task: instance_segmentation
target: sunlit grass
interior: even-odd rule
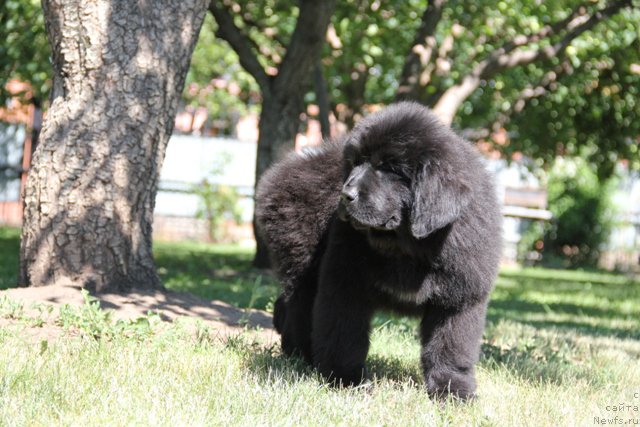
[[[113,325],[90,307],[64,314],[68,330],[59,338],[34,338],[24,331],[42,324],[9,300],[0,300],[0,383],[0,425],[209,425],[240,426],[267,425],[310,426],[585,426],[615,423],[616,415],[629,425],[640,425],[640,412],[619,412],[620,404],[640,406],[640,364],[640,284],[626,277],[602,272],[575,272],[537,269],[503,270],[494,291],[477,371],[479,397],[468,404],[434,402],[424,393],[415,320],[381,315],[375,319],[368,363],[372,386],[337,391],[327,386],[314,370],[281,355],[277,347],[262,344],[248,331],[223,343],[214,332],[202,327],[195,333],[180,323],[169,325],[152,318],[136,323]],[[241,307],[251,305],[267,309],[278,291],[274,281],[249,265],[252,253],[246,249],[187,243],[175,244],[155,244],[157,264],[168,288],[193,292],[203,297],[227,300]],[[15,272],[17,256],[0,259],[0,283],[9,283]],[[0,234],[0,252],[7,253],[17,249],[15,235]]]

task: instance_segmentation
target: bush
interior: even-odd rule
[[[531,266],[537,264],[542,258],[541,250],[543,249],[544,243],[544,238],[546,223],[540,220],[523,220],[521,222],[521,236],[517,246],[517,259],[520,264],[524,266]]]
[[[208,237],[211,242],[219,242],[225,239],[224,232],[223,223],[225,219],[231,220],[237,223],[241,222],[241,212],[239,208],[238,203],[240,196],[235,188],[227,185],[213,184],[205,177],[200,184],[193,187],[193,192],[199,196],[200,201],[197,213],[197,217],[206,220],[208,224]],[[225,166],[229,161],[228,155],[223,155],[214,165],[210,174],[213,177],[221,175]]]
[[[564,267],[596,267],[601,252],[609,237],[612,228],[614,215],[611,197],[615,179],[602,180],[583,158],[558,158],[549,174],[548,183],[548,206],[553,215],[552,221],[545,227],[543,259],[546,264],[560,264]]]

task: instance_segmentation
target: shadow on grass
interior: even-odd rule
[[[244,366],[263,384],[272,385],[279,382],[284,382],[290,384],[307,381],[315,382],[320,386],[328,386],[328,384],[314,367],[308,365],[302,358],[285,356],[280,352],[279,341],[267,347],[255,343],[251,343],[240,338],[229,340],[227,346],[243,356]],[[400,359],[392,357],[384,357],[376,355],[370,355],[367,359],[368,378],[372,380],[406,384],[411,384],[419,388],[423,383],[422,375],[419,369],[410,367]]]
[[[407,364],[406,361],[398,358],[386,356],[370,355],[367,359],[367,366],[369,370],[369,374],[371,378],[390,381],[396,383],[405,383],[410,382],[418,386],[422,386],[424,382],[423,374],[417,362],[419,354],[415,354],[416,363],[411,364]]]
[[[280,292],[276,281],[268,271],[255,269],[251,265],[253,251],[248,248],[230,247],[193,243],[176,244],[160,243],[154,248],[154,255],[159,274],[166,288],[174,291],[189,292],[206,299],[215,300],[222,300],[238,307],[245,308],[267,309]]]
[[[508,319],[540,329],[549,329],[554,328],[558,330],[563,330],[567,332],[575,332],[582,335],[589,335],[595,337],[612,337],[624,339],[640,339],[640,331],[636,330],[619,328],[606,326],[595,326],[588,323],[590,322],[568,321],[536,320],[525,320],[519,319],[515,316],[504,315],[496,316],[491,315],[488,320],[494,321],[500,319]]]
[[[603,385],[608,381],[604,378],[600,378],[588,367],[574,362],[561,352],[556,352],[549,348],[534,348],[526,346],[505,347],[486,342],[482,344],[480,364],[490,370],[506,370],[515,377],[530,384],[574,384],[578,380],[586,380],[594,384]]]
[[[521,280],[548,281],[553,281],[554,283],[569,284],[580,286],[587,284],[614,285],[624,285],[635,282],[630,278],[620,274],[615,274],[600,270],[565,270],[541,268],[526,268],[522,269],[505,269],[500,272],[500,277],[505,278],[515,278]]]
[[[585,380],[590,383],[603,385],[610,381],[606,369],[599,369],[591,365],[592,350],[602,347],[608,350],[614,347],[633,356],[633,340],[640,340],[640,283],[627,278],[605,273],[536,270],[520,272],[502,272],[489,306],[488,315],[488,332],[493,338],[482,344],[481,364],[490,369],[506,369],[515,377],[530,383],[574,383],[578,380]],[[528,333],[523,333],[516,325],[526,325],[534,328]],[[499,325],[503,320],[512,325],[503,330]],[[576,338],[584,338],[583,344],[578,344]],[[503,338],[506,331],[509,338]]]
[[[589,367],[573,362],[561,352],[557,353],[550,349],[542,354],[526,347],[505,348],[489,343],[483,343],[479,365],[490,371],[497,370],[508,371],[514,377],[533,385],[552,384],[574,384],[578,380],[586,380],[595,385],[605,385],[610,379],[605,375],[595,374]],[[239,346],[234,343],[235,350],[242,354],[245,368],[254,375],[261,384],[272,386],[278,383],[294,384],[301,382],[311,382],[321,386],[329,385],[314,368],[307,365],[301,358],[283,356],[276,343],[273,347],[248,346],[244,343]],[[418,363],[408,364],[400,358],[372,355],[367,358],[368,378],[376,383],[381,382],[406,387],[424,388],[424,378]]]
[[[480,365],[491,371],[507,371],[514,377],[531,384],[572,384],[579,380],[604,385],[609,381],[606,370],[594,368],[588,361],[588,355],[582,354],[574,339],[581,336],[585,337],[635,339],[640,339],[640,284],[632,281],[616,282],[615,277],[609,279],[606,274],[600,274],[599,281],[570,281],[568,272],[564,280],[559,281],[541,274],[537,278],[529,274],[519,275],[511,273],[506,276],[513,282],[506,284],[502,275],[489,309],[488,321],[490,325],[506,320],[512,322],[517,329],[506,341],[490,341],[482,343]],[[247,356],[247,367],[264,381],[272,381],[276,378],[287,381],[298,381],[311,378],[321,384],[325,384],[314,370],[304,365],[301,360],[284,358],[276,347],[265,351],[257,351]],[[391,383],[412,384],[422,387],[424,382],[419,366],[417,353],[409,356],[416,358],[415,363],[408,363],[404,357],[370,355],[367,360],[370,377]],[[383,323],[389,322],[405,331],[414,327],[413,321],[404,323],[398,319],[384,318]],[[518,324],[533,326],[532,337],[517,331]],[[614,345],[616,341],[601,343],[593,340],[591,348]]]
[[[579,334],[597,337],[608,337],[640,339],[640,331],[634,327],[625,328],[617,327],[601,323],[610,323],[615,320],[625,319],[629,315],[623,315],[614,310],[587,308],[579,305],[565,304],[537,304],[523,301],[511,300],[504,301],[494,300],[490,304],[488,320],[494,322],[501,320],[511,320],[523,324],[529,325],[539,329],[555,328],[559,330],[579,332]],[[554,320],[550,318],[541,320],[526,318],[531,316],[542,317],[552,317],[553,315],[574,316],[573,320]],[[612,320],[607,322],[602,321],[602,317]]]
[[[483,342],[480,364],[486,369],[508,371],[516,378],[530,384],[573,384],[578,380],[586,380],[596,385],[604,385],[609,380],[604,376],[596,376],[588,367],[577,364],[565,357],[563,353],[554,353],[551,349],[543,355],[533,352],[531,348],[522,347],[506,348]],[[266,348],[257,346],[253,347],[235,343],[234,348],[242,354],[245,368],[253,374],[261,384],[272,386],[278,383],[292,384],[302,382],[311,382],[321,386],[327,386],[327,383],[316,370],[305,363],[301,358],[283,356],[277,345]],[[424,378],[418,363],[408,364],[400,358],[374,355],[370,355],[367,359],[368,378],[376,383],[381,382],[424,389]]]
[[[249,342],[241,337],[234,337],[226,342],[226,346],[242,356],[243,358],[243,365],[263,384],[273,384],[279,382],[294,383],[308,380],[321,382],[321,378],[315,369],[306,364],[302,358],[296,357],[288,357],[281,353],[279,340],[271,345],[266,347],[254,342]]]
[[[610,337],[640,339],[640,283],[626,278],[604,273],[593,273],[598,280],[588,280],[587,273],[565,271],[557,273],[564,275],[563,280],[550,276],[552,272],[538,271],[529,272],[525,270],[521,275],[512,272],[502,273],[489,305],[488,316],[489,321],[509,320],[542,329],[554,328],[565,331],[574,331],[580,334],[596,337]],[[579,280],[570,280],[572,272]]]

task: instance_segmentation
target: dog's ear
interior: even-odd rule
[[[455,221],[462,213],[464,209],[469,203],[471,190],[461,173],[454,171],[450,165],[441,165],[427,164],[418,172],[413,184],[413,204],[410,217],[412,235],[419,239],[423,238]]]

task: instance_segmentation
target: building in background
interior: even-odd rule
[[[206,119],[201,111],[182,111],[176,118],[176,132],[169,141],[159,183],[154,220],[154,238],[161,240],[190,240],[207,241],[209,236],[207,220],[196,217],[201,201],[194,189],[206,179],[211,184],[233,187],[237,195],[241,221],[225,220],[222,225],[232,241],[247,245],[254,245],[252,223],[258,117],[251,115],[237,120],[229,136],[211,136],[205,125]],[[518,261],[518,245],[523,233],[532,221],[550,221],[551,215],[547,208],[546,191],[533,173],[526,167],[520,158],[508,163],[496,152],[487,151],[481,142],[478,147],[488,156],[487,167],[495,174],[499,200],[503,203],[504,261],[510,265]],[[20,197],[36,135],[42,119],[38,111],[31,106],[13,103],[10,108],[0,109],[0,225],[20,226],[22,217],[22,203]],[[621,210],[607,248],[603,253],[601,265],[606,268],[639,271],[640,241],[640,177],[627,171],[614,198]],[[318,122],[312,119],[313,111],[308,111],[303,133],[298,135],[296,145],[298,149],[322,143]],[[345,131],[336,125],[335,132]],[[201,130],[194,132],[194,126]]]
[[[202,199],[192,190],[206,179],[210,184],[232,186],[239,195],[238,206],[241,213],[241,220],[239,224],[232,221],[225,221],[226,233],[235,241],[245,244],[253,244],[253,232],[251,224],[253,213],[253,196],[255,181],[256,143],[229,138],[203,137],[184,135],[174,135],[169,141],[161,173],[154,216],[154,238],[167,240],[188,239],[206,241],[208,234],[206,221],[196,217]]]
[[[27,174],[33,152],[37,144],[37,140],[42,123],[42,110],[30,100],[32,99],[31,88],[28,84],[15,80],[10,80],[4,89],[13,96],[4,107],[0,107],[0,224],[15,226],[20,226],[22,221],[22,203],[21,194],[26,182]]]

